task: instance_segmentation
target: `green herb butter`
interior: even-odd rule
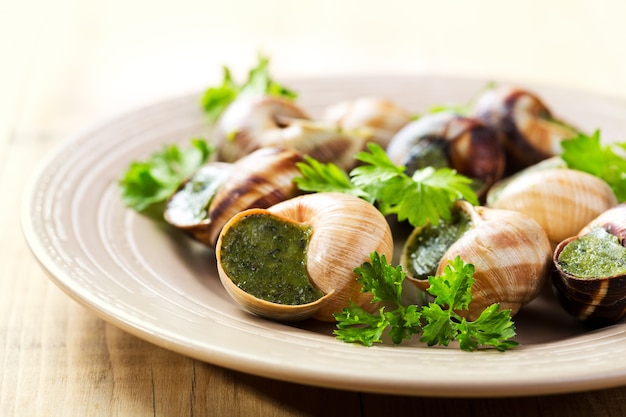
[[[558,256],[558,263],[562,270],[574,276],[584,279],[589,279],[609,277],[626,274],[626,248],[620,244],[617,237],[609,233],[603,227],[597,227],[587,234],[582,236],[566,245]]]
[[[269,214],[253,214],[243,218],[229,228],[222,237],[221,256],[222,267],[233,282],[244,291],[260,299],[275,303],[290,305],[298,305],[312,302],[322,297],[323,293],[311,284],[306,268],[306,256],[311,228],[288,222]]]
[[[173,195],[168,205],[168,214],[172,222],[178,225],[193,225],[198,223],[207,218],[208,212],[208,207],[219,189],[226,180],[231,174],[232,170],[221,165],[217,166],[207,165],[199,170],[186,182],[184,186]]]
[[[447,154],[445,141],[437,140],[436,137],[427,137],[414,145],[409,152],[405,163],[407,175],[411,175],[415,172],[426,167],[441,168],[448,168],[450,165]]]
[[[436,225],[428,225],[422,228],[419,233],[413,236],[407,247],[407,252],[409,261],[407,266],[410,274],[415,278],[426,280],[430,276],[434,276],[441,259],[450,246],[460,238],[470,228],[470,222],[468,217],[462,213],[454,212],[451,221],[446,221],[442,220]]]

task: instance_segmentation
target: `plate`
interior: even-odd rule
[[[626,384],[626,323],[591,331],[584,328],[561,310],[548,291],[523,309],[515,319],[520,347],[503,353],[491,350],[469,353],[453,348],[426,347],[417,342],[399,345],[381,344],[369,348],[336,340],[332,335],[333,326],[309,320],[292,326],[268,321],[245,313],[228,297],[217,277],[213,252],[170,227],[123,207],[116,180],[132,160],[142,159],[167,143],[188,143],[189,138],[208,135],[207,121],[199,109],[199,94],[187,94],[129,113],[71,138],[43,163],[33,178],[25,195],[22,222],[24,234],[34,255],[51,278],[67,294],[109,322],[134,335],[165,348],[222,367],[279,380],[324,387],[367,392],[444,397],[490,397],[547,394],[604,388]],[[289,85],[300,93],[299,103],[314,116],[320,115],[325,106],[344,99],[368,95],[388,97],[418,114],[434,104],[467,102],[487,81],[423,76],[378,77],[293,80]],[[522,85],[540,94],[556,114],[587,130],[601,129],[604,138],[626,138],[626,104],[616,99],[550,87]]]

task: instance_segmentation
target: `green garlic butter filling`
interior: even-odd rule
[[[221,247],[221,264],[228,277],[242,290],[260,299],[278,304],[293,305],[307,304],[321,298],[324,294],[310,283],[306,265],[306,258],[309,240],[312,232],[309,227],[289,222],[272,215],[259,213],[243,217],[223,233]]]
[[[426,280],[430,276],[434,276],[441,260],[443,256],[452,244],[458,240],[470,227],[470,221],[468,216],[457,211],[453,213],[451,221],[446,221],[442,220],[436,225],[426,225],[416,235],[412,236],[406,250],[408,255],[408,271],[415,279]]]
[[[580,237],[574,240],[565,246],[559,255],[557,260],[560,267],[563,271],[579,278],[586,279],[604,278],[626,274],[626,248],[621,245],[617,237],[609,233],[603,227],[597,227],[587,234]]]
[[[219,189],[226,180],[231,174],[231,169],[227,169],[223,167],[216,167],[208,165],[199,170],[186,182],[184,186],[173,195],[168,205],[168,214],[173,223],[180,225],[193,225],[202,221],[207,218],[208,211],[208,207]]]

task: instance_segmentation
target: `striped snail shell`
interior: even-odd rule
[[[511,177],[503,180],[492,187],[487,196],[487,205],[494,208],[513,210],[523,213],[533,218],[543,227],[554,246],[563,239],[574,235],[589,222],[603,212],[617,204],[617,198],[608,184],[597,177],[581,171],[565,168],[554,168],[549,166],[544,169],[528,168]],[[546,165],[551,160],[545,160]]]
[[[563,308],[574,317],[587,323],[603,325],[615,323],[626,316],[626,202],[604,212],[587,225],[575,236],[566,239],[559,243],[554,251],[553,260],[556,271],[552,277],[553,288]],[[594,236],[601,243],[590,246],[580,245],[584,238]],[[569,249],[574,255],[571,260],[561,255]],[[577,260],[575,255],[590,255]]]
[[[466,226],[451,234],[447,230],[451,225],[445,223],[434,228],[429,225],[415,229],[406,242],[401,259],[403,270],[407,271],[407,279],[422,290],[428,290],[428,276],[442,274],[446,264],[458,256],[465,262],[473,264],[475,268],[471,302],[467,311],[458,312],[470,320],[475,320],[485,308],[494,303],[499,303],[501,309],[511,309],[511,315],[515,315],[521,307],[538,296],[547,281],[551,258],[551,247],[547,237],[541,226],[528,216],[508,210],[493,209],[481,206],[473,206],[465,201],[457,201],[456,206],[460,218],[467,222]],[[425,270],[418,276],[413,262],[420,262],[431,253],[426,246],[426,241],[434,242],[441,252],[432,256],[430,271]],[[421,259],[415,259],[414,254],[416,250],[422,253]],[[448,242],[440,246],[447,238]]]
[[[351,100],[345,100],[329,106],[325,109],[322,116],[322,120],[330,122],[345,129],[353,129],[363,127],[369,128],[372,132],[372,141],[380,145],[383,149],[387,147],[391,139],[398,131],[412,120],[411,115],[406,109],[391,101],[383,98],[375,97],[362,97]]]
[[[267,209],[246,210],[232,217],[224,227],[217,242],[216,253],[219,276],[228,293],[246,310],[259,316],[282,321],[295,321],[311,317],[323,321],[334,321],[333,314],[350,305],[351,300],[369,312],[377,308],[377,304],[371,302],[371,294],[361,292],[361,286],[356,279],[355,268],[370,260],[370,254],[375,251],[389,259],[393,256],[393,241],[389,225],[384,217],[374,206],[362,199],[344,193],[317,193],[299,196],[277,204]],[[252,278],[252,272],[269,263],[263,261],[269,257],[273,258],[281,253],[291,251],[292,247],[275,247],[262,239],[269,238],[269,243],[282,238],[274,232],[262,233],[238,233],[236,229],[252,216],[259,216],[258,221],[271,220],[306,228],[309,232],[306,247],[297,249],[297,256],[303,256],[307,275],[311,285],[322,292],[323,296],[317,300],[301,304],[292,304],[268,300],[242,288],[237,282],[244,280],[255,280],[251,285],[263,293],[278,291],[284,282],[277,283],[271,288],[267,288],[269,280],[280,274],[268,274]],[[241,242],[245,242],[245,248],[251,247],[256,248],[243,256],[233,248]],[[233,260],[238,272],[245,265],[241,278],[228,266]],[[288,260],[279,258],[279,264]]]
[[[477,193],[482,198],[491,186],[497,181],[501,179],[505,168],[505,154],[496,132],[477,119],[466,117],[450,112],[441,112],[428,114],[402,128],[392,139],[387,148],[387,153],[394,164],[408,167],[406,173],[410,175],[417,170],[430,166],[438,168],[443,167],[449,167],[461,174],[474,180]]]
[[[228,107],[218,121],[214,131],[214,140],[218,149],[218,160],[233,162],[260,148],[267,147],[277,147],[295,150],[325,163],[331,162],[348,171],[358,163],[354,155],[365,148],[366,143],[371,139],[372,133],[366,126],[352,129],[342,128],[331,123],[311,120],[304,111],[291,101],[280,97],[266,96],[257,97],[247,96],[238,99]]]
[[[201,242],[211,247],[215,246],[219,233],[226,222],[235,214],[248,208],[266,208],[300,194],[299,190],[292,180],[301,174],[296,164],[303,161],[301,154],[293,150],[277,148],[261,148],[234,163],[213,162],[206,165],[179,187],[178,191],[171,196],[167,203],[164,216],[169,223],[186,232]]]
[[[485,91],[477,100],[474,109],[474,115],[499,133],[506,149],[507,157],[507,175],[511,174],[543,160],[561,154],[561,141],[574,137],[578,134],[578,130],[572,126],[554,116],[550,110],[540,97],[526,89],[503,85]]]
[[[228,106],[217,121],[213,133],[213,142],[216,146],[218,160],[226,162],[234,162],[263,146],[259,142],[259,136],[261,132],[279,130],[285,127],[289,120],[296,119],[310,119],[309,115],[301,108],[291,100],[282,97],[259,95],[246,95],[238,98]]]

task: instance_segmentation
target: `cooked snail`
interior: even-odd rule
[[[606,211],[588,224],[575,236],[566,239],[559,243],[554,251],[553,260],[556,271],[552,278],[553,287],[560,303],[566,311],[578,319],[589,323],[602,325],[614,323],[626,316],[626,204],[623,203]]]
[[[382,214],[372,205],[359,198],[339,193],[318,193],[299,196],[277,204],[267,209],[246,210],[234,216],[224,227],[217,242],[216,253],[219,276],[228,293],[248,311],[263,317],[284,321],[300,320],[311,317],[324,321],[332,321],[334,313],[350,305],[350,299],[368,311],[373,311],[376,307],[368,293],[363,293],[353,270],[364,262],[368,262],[370,254],[375,251],[391,260],[393,244],[390,228]]]
[[[372,141],[385,148],[395,133],[411,121],[411,114],[405,109],[391,101],[382,98],[372,97],[362,97],[352,100],[348,100],[336,103],[326,108],[322,116],[322,120],[330,122],[347,129],[351,129],[363,127],[368,127],[373,132]]]
[[[474,111],[476,117],[480,119],[500,133],[507,152],[507,175],[511,174],[540,161],[561,153],[561,141],[577,136],[578,130],[553,115],[549,109],[539,97],[528,90],[507,86],[500,86],[488,90],[480,96],[476,102]]]
[[[209,246],[214,247],[222,227],[236,213],[249,208],[265,208],[300,194],[292,179],[301,174],[296,164],[303,161],[301,154],[293,150],[274,148],[261,148],[234,163],[212,162],[203,167],[180,187],[167,202],[164,216],[167,222],[183,230]]]
[[[401,265],[407,273],[407,279],[422,290],[428,289],[428,276],[440,275],[448,262],[458,256],[466,262],[474,264],[475,270],[472,291],[473,297],[468,311],[459,312],[471,320],[476,319],[485,308],[494,303],[499,303],[501,309],[510,309],[513,316],[519,309],[538,295],[547,281],[551,257],[551,247],[547,237],[541,226],[528,216],[508,210],[501,210],[472,205],[464,201],[457,201],[456,206],[456,213],[452,220],[434,226],[428,225],[415,229],[405,244],[401,258]]]
[[[531,167],[526,170],[506,179],[492,187],[487,196],[487,205],[494,208],[514,210],[525,214],[536,220],[545,230],[553,245],[568,237],[575,235],[583,226],[603,212],[617,204],[616,196],[607,183],[595,176],[576,170],[565,168],[557,168],[535,169]]]
[[[344,169],[348,170],[356,165],[355,154],[365,148],[365,144],[371,139],[371,131],[366,128],[345,129],[332,124],[312,120],[298,107],[290,101],[282,98],[262,96],[264,97],[242,97],[228,107],[217,123],[214,134],[214,139],[218,148],[218,160],[232,162],[262,147],[277,147],[293,149],[310,156],[321,162],[332,162]]]
[[[272,132],[279,131],[286,126],[291,119],[310,119],[307,113],[292,101],[286,98],[271,96],[242,96],[229,105],[218,120],[214,128],[213,141],[217,148],[217,156],[220,161],[233,162],[261,147],[259,143],[259,134],[268,131]]]
[[[491,186],[502,177],[505,167],[505,152],[495,132],[478,120],[447,112],[428,114],[402,128],[392,139],[387,148],[387,153],[392,161],[398,165],[407,167],[407,173],[411,174],[417,170],[427,166],[452,168],[461,174],[474,180],[477,193],[482,197]]]

